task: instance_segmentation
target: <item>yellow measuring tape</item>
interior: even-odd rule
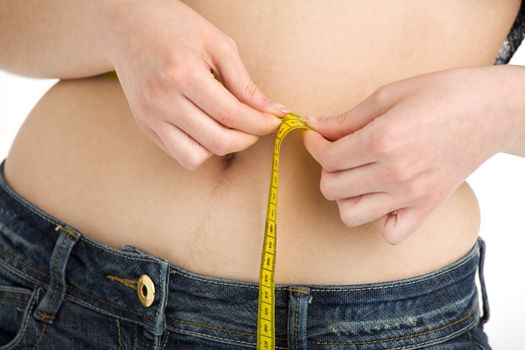
[[[298,115],[290,113],[283,118],[275,137],[272,165],[272,169],[266,219],[264,241],[261,260],[260,272],[258,306],[257,329],[257,349],[275,349],[275,305],[274,278],[276,258],[276,242],[277,228],[276,224],[277,210],[280,148],[282,143],[287,134],[296,129],[311,129],[302,121]]]
[[[273,153],[271,178],[270,183],[265,228],[264,240],[261,258],[259,287],[258,304],[257,331],[257,349],[275,349],[275,289],[274,280],[276,257],[276,242],[277,228],[276,224],[277,212],[280,148],[285,137],[292,131],[298,129],[312,129],[304,123],[298,115],[289,112],[282,120],[275,137]],[[109,78],[118,79],[114,70],[100,75]],[[215,77],[220,83],[220,78],[215,75]]]

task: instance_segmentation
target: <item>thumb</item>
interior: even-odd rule
[[[271,100],[262,92],[249,75],[245,67],[235,46],[229,54],[219,53],[214,56],[214,63],[220,72],[220,77],[218,73],[213,72],[214,76],[241,102],[253,108],[265,113],[273,114],[279,116],[283,116],[292,111],[282,104],[276,101]]]
[[[385,113],[392,107],[396,100],[396,95],[390,92],[386,93],[384,88],[378,90],[347,112],[334,116],[323,117],[319,116],[305,116],[301,119],[306,122],[309,126],[330,140],[335,140],[361,129],[374,119]]]
[[[320,134],[314,131],[306,129],[303,133],[303,141],[306,149],[317,162],[321,164],[322,163],[321,158],[324,148],[332,143],[327,140]]]

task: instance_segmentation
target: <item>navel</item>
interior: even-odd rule
[[[233,163],[233,161],[236,155],[236,153],[229,153],[222,157],[224,167],[224,171],[225,170],[229,168],[230,168]]]

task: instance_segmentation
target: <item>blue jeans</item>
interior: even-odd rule
[[[258,283],[219,278],[191,272],[130,246],[114,249],[92,239],[88,235],[50,215],[15,192],[7,183],[4,176],[4,159],[0,166],[0,349],[232,349],[255,348],[257,319]],[[479,238],[466,255],[449,265],[421,276],[388,282],[353,285],[276,284],[276,349],[490,349],[483,325],[490,318],[483,274],[485,242]],[[481,304],[475,282],[477,270],[480,278]]]

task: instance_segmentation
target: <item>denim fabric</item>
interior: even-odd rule
[[[258,284],[193,273],[130,246],[113,249],[94,240],[84,233],[48,214],[18,194],[6,183],[3,171],[5,159],[0,166],[0,349],[231,349],[256,348]],[[471,250],[463,257],[448,266],[424,275],[390,282],[353,285],[276,285],[276,349],[490,349],[482,326],[490,318],[483,275],[484,241],[479,237]],[[154,303],[148,308],[141,303],[136,290],[136,282],[140,275],[148,275],[155,284]],[[481,294],[476,287],[475,278],[479,270]]]

